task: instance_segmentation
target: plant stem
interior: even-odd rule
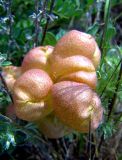
[[[117,97],[117,93],[119,86],[120,83],[119,83],[122,77],[122,59],[121,59],[116,68],[119,68],[117,67],[121,64],[119,72],[117,81],[118,83],[116,85],[115,91],[111,100],[108,106],[109,110],[107,119],[107,123],[109,121],[114,107],[115,106],[115,102]],[[101,137],[100,142],[98,148],[99,153],[104,140],[104,132]]]
[[[2,75],[2,71],[0,71],[0,78],[3,85],[6,91],[10,98],[12,103],[14,104],[13,98],[10,92],[4,79]]]
[[[121,64],[120,69],[117,81],[118,82],[116,86],[115,91],[113,95],[113,97],[110,103],[109,104],[108,108],[109,108],[108,116],[108,120],[109,120],[112,113],[113,109],[114,108],[117,96],[117,93],[119,86],[120,83],[119,83],[122,77],[122,61]]]
[[[88,142],[87,151],[89,154],[89,160],[91,160],[92,156],[91,158],[92,155],[91,154],[91,142],[92,144],[91,140],[92,142],[91,133],[92,135],[91,130],[91,117],[90,115],[89,122],[89,129]]]
[[[35,3],[35,10],[36,14],[35,25],[35,40],[34,47],[37,46],[38,46],[38,42],[39,28],[39,23],[38,19],[39,7],[39,0],[36,0]]]
[[[103,91],[102,91],[100,96],[101,98],[106,89],[108,85],[112,78],[113,78],[114,74],[118,68],[122,61],[122,59],[121,59],[112,73],[107,83],[103,89]]]
[[[102,135],[103,136],[101,136],[99,145],[98,146],[98,152],[100,152],[102,144],[103,144],[104,138],[104,131]]]
[[[106,41],[107,35],[106,37],[107,33],[107,30],[109,18],[110,10],[110,0],[106,0],[105,2],[104,15],[104,24],[103,33],[100,43],[100,47],[102,55],[101,63],[100,68],[101,69],[104,59],[104,58],[106,55]]]
[[[39,45],[39,33],[40,27],[39,29],[40,25],[39,27],[40,24],[39,23],[42,19],[44,16],[46,9],[46,7],[48,0],[46,0],[43,2],[42,9],[41,8],[42,12],[40,18],[39,17],[38,13],[39,15],[39,0],[36,0],[35,3],[35,11],[36,15],[35,24],[35,33],[34,46],[35,47]]]
[[[103,52],[103,54],[101,55],[105,56],[104,53],[105,55],[105,50],[104,52],[105,48],[106,47],[104,47],[106,42],[105,39],[106,41],[106,36],[108,23],[110,10],[110,0],[106,0],[105,4],[104,13],[104,22],[103,35],[100,43],[100,47]]]
[[[43,37],[42,35],[41,45],[43,45],[45,37],[46,37],[46,34],[49,22],[50,22],[50,18],[51,17],[47,16],[47,21],[45,27],[43,31]],[[55,1],[56,0],[51,0],[50,8],[49,13],[50,16],[51,14],[52,13]]]

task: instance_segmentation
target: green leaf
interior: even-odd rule
[[[95,36],[98,31],[99,27],[99,25],[100,24],[96,23],[95,24],[89,27],[87,31],[87,33],[91,34],[91,35]]]
[[[94,0],[87,0],[87,5],[89,6],[93,4],[94,2]]]
[[[0,115],[0,123],[3,122],[12,122],[11,119],[10,119],[7,117],[1,114]]]
[[[76,4],[79,8],[80,6],[80,2],[81,4],[80,0],[76,0]]]
[[[9,61],[6,61],[2,63],[2,65],[3,67],[8,66],[13,64]]]
[[[57,42],[56,38],[54,34],[50,32],[47,32],[46,35],[44,42],[44,45],[50,45],[54,46]]]
[[[57,34],[56,36],[56,40],[59,40],[62,36],[66,34],[67,31],[61,28]]]
[[[2,152],[6,150],[10,150],[14,148],[16,144],[15,138],[14,135],[13,127],[11,123],[7,122],[0,121],[0,152]]]
[[[1,54],[0,52],[0,66],[7,58],[7,54]]]
[[[113,38],[114,35],[115,37],[116,31],[116,30],[114,26],[110,23],[108,23],[106,35],[106,40],[109,41]]]

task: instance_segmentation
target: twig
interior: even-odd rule
[[[45,27],[43,31],[43,37],[42,35],[41,45],[43,45],[44,39],[45,39],[48,26],[48,25],[50,21],[50,17],[48,15],[47,17],[47,21]],[[51,0],[50,8],[49,13],[50,16],[51,14],[52,13],[55,1],[56,0]]]
[[[11,100],[14,105],[14,103],[13,98],[10,92],[9,91],[9,90],[5,81],[2,75],[2,71],[0,71],[0,78],[3,85],[5,89]]]

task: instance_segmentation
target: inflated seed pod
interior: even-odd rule
[[[74,30],[72,30],[65,35],[59,40],[54,49],[53,53],[50,57],[48,61],[49,61],[51,67],[51,71],[50,74],[55,83],[60,81],[67,80],[68,80],[84,83],[86,82],[86,84],[93,88],[95,88],[97,83],[96,68],[98,66],[100,59],[100,51],[96,42],[92,36],[88,34]]]
[[[68,126],[71,127],[71,128],[81,132],[86,133],[89,131],[89,123],[91,123],[91,130],[95,130],[99,125],[102,120],[103,110],[103,109],[101,106],[101,102],[99,98],[95,92],[87,85],[80,83],[73,82],[69,81],[62,81],[64,82],[60,82],[53,85],[52,90],[52,95],[53,105],[52,105],[54,109],[55,115],[60,119],[63,124]]]
[[[38,120],[37,124],[39,128],[39,129],[42,133],[43,134],[48,138],[55,139],[60,138],[72,132],[72,129],[62,124],[58,118],[56,117],[55,116],[52,112],[51,114],[50,114],[39,121]]]
[[[8,66],[6,67],[2,67],[2,72],[3,70],[2,74],[5,81],[9,90],[12,91],[13,91],[13,87],[16,80],[21,74],[21,67],[12,66]]]
[[[95,67],[97,67],[100,61],[101,54],[98,46],[94,38],[95,37],[93,37],[89,34],[75,30],[72,30],[70,31],[63,36],[58,42],[55,47],[54,50],[53,54],[58,55],[59,55],[64,58],[71,56],[77,55],[81,55],[87,57],[89,59],[91,59]]]
[[[22,72],[24,72],[31,69],[42,69],[46,71],[48,71],[48,67],[47,60],[52,53],[53,49],[53,47],[51,46],[38,46],[40,47],[36,47],[30,50],[25,56],[22,63]]]
[[[32,69],[27,71],[19,77],[16,81],[14,85],[14,102],[16,111],[16,115],[20,118],[24,120],[31,121],[35,121],[39,119],[44,117],[49,114],[52,110],[51,106],[48,103],[47,105],[47,101],[49,97],[49,93],[51,88],[53,84],[52,81],[46,72],[42,70],[38,69]]]

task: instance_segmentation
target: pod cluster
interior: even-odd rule
[[[57,43],[55,47],[49,46],[41,46],[31,49],[25,56],[22,63],[21,67],[16,67],[10,66],[6,68],[3,68],[3,75],[5,79],[7,84],[13,95],[14,102],[14,106],[16,114],[19,118],[27,121],[31,121],[36,123],[43,134],[50,138],[58,138],[70,133],[74,130],[84,133],[89,132],[89,125],[91,125],[91,130],[94,130],[98,127],[102,120],[103,110],[100,99],[95,91],[97,83],[97,79],[96,70],[99,64],[101,54],[98,46],[94,38],[90,35],[76,30],[72,30],[62,37]]]

